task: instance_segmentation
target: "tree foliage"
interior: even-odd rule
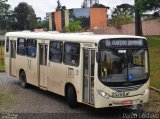
[[[133,18],[131,16],[123,15],[118,15],[113,17],[112,16],[112,21],[111,21],[113,26],[117,26],[115,27],[119,28],[122,26],[120,25],[128,24],[133,22]]]
[[[37,23],[36,28],[41,29],[45,29],[46,30],[47,29],[49,25],[48,20],[44,19],[44,20],[39,19],[41,20],[37,20]]]
[[[109,8],[105,6],[106,5],[96,3],[91,7],[94,8]]]
[[[12,15],[12,11],[10,9],[10,5],[6,3],[8,1],[6,0],[0,0],[0,29],[3,29],[1,30],[5,29],[9,29],[10,19],[11,17],[10,16]]]
[[[70,22],[68,26],[64,27],[63,30],[65,32],[82,32],[83,30],[80,24],[80,21],[72,21],[74,22]]]
[[[137,2],[135,3],[138,9],[141,13],[148,11],[150,11],[160,9],[160,0],[137,0]]]
[[[36,15],[33,8],[31,8],[33,7],[24,2],[20,2],[22,3],[19,3],[17,7],[15,7],[14,11],[16,20],[17,22],[18,29],[23,30],[33,30],[35,28],[36,22]]]
[[[121,5],[115,6],[117,7],[113,10],[115,11],[112,11],[112,25],[117,26],[115,27],[120,28],[120,26],[125,24],[132,23],[133,22],[134,12],[134,6],[127,4],[123,4]]]
[[[135,0],[135,31],[136,35],[143,35],[142,30],[141,18],[141,14],[147,11],[158,10],[160,10],[160,0]],[[156,13],[155,11],[156,17],[158,13],[159,15],[159,12]]]
[[[121,15],[133,17],[134,15],[135,9],[134,11],[134,6],[133,6],[129,4],[123,4],[116,6],[116,7],[112,13],[112,17]]]

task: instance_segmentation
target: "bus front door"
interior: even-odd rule
[[[94,75],[95,59],[95,50],[91,49],[84,49],[83,52],[83,100],[86,104],[87,103],[94,105]]]
[[[45,89],[47,86],[47,55],[48,45],[46,44],[40,44],[39,47],[39,85],[40,87]]]
[[[10,72],[12,76],[16,76],[16,66],[15,68],[16,64],[15,66],[16,62],[15,63],[16,55],[16,41],[11,40],[10,43],[10,50],[11,48],[10,53],[10,65],[11,63],[10,68]]]

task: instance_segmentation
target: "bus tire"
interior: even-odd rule
[[[78,105],[77,99],[76,92],[73,86],[69,86],[67,90],[67,101],[70,107],[72,108],[76,108]]]
[[[20,83],[23,88],[27,88],[28,86],[25,72],[23,71],[21,71],[20,74],[19,78],[20,76]]]

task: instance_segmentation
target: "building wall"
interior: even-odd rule
[[[75,9],[71,9],[63,11],[59,11],[52,13],[52,17],[49,13],[49,30],[51,30],[62,31],[62,30],[64,26],[68,26],[70,22],[77,20],[81,21],[81,24],[82,28],[86,30],[93,29],[96,27],[100,28],[102,27],[106,27],[107,23],[107,9],[105,8],[77,8]]]
[[[49,23],[49,30],[52,31],[53,27],[52,28],[53,24],[52,22],[53,16],[52,18],[52,13],[48,13]]]
[[[120,28],[112,27],[107,27],[100,29],[94,29],[94,33],[99,34],[115,35],[122,35],[120,34],[127,35],[135,35],[135,24],[133,23],[131,24],[122,25]],[[143,21],[142,24],[142,31],[144,36],[156,35],[160,35],[160,19],[156,19],[156,20]]]
[[[107,26],[107,9],[105,8],[90,8],[90,29],[98,28],[102,28]]]
[[[57,11],[57,13],[56,11],[54,16],[55,22],[55,30],[58,31],[62,31],[62,18],[61,11]]]
[[[65,26],[68,26],[69,24],[69,10],[65,10]]]

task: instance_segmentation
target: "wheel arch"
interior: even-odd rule
[[[23,72],[26,74],[25,70],[24,70],[22,67],[19,71],[18,79],[20,79],[20,75],[22,71]]]
[[[68,87],[71,87],[69,86],[73,87],[76,93],[76,99],[77,97],[77,92],[75,86],[71,83],[69,82],[65,84],[65,88],[64,93],[65,99],[67,95],[67,91]]]

